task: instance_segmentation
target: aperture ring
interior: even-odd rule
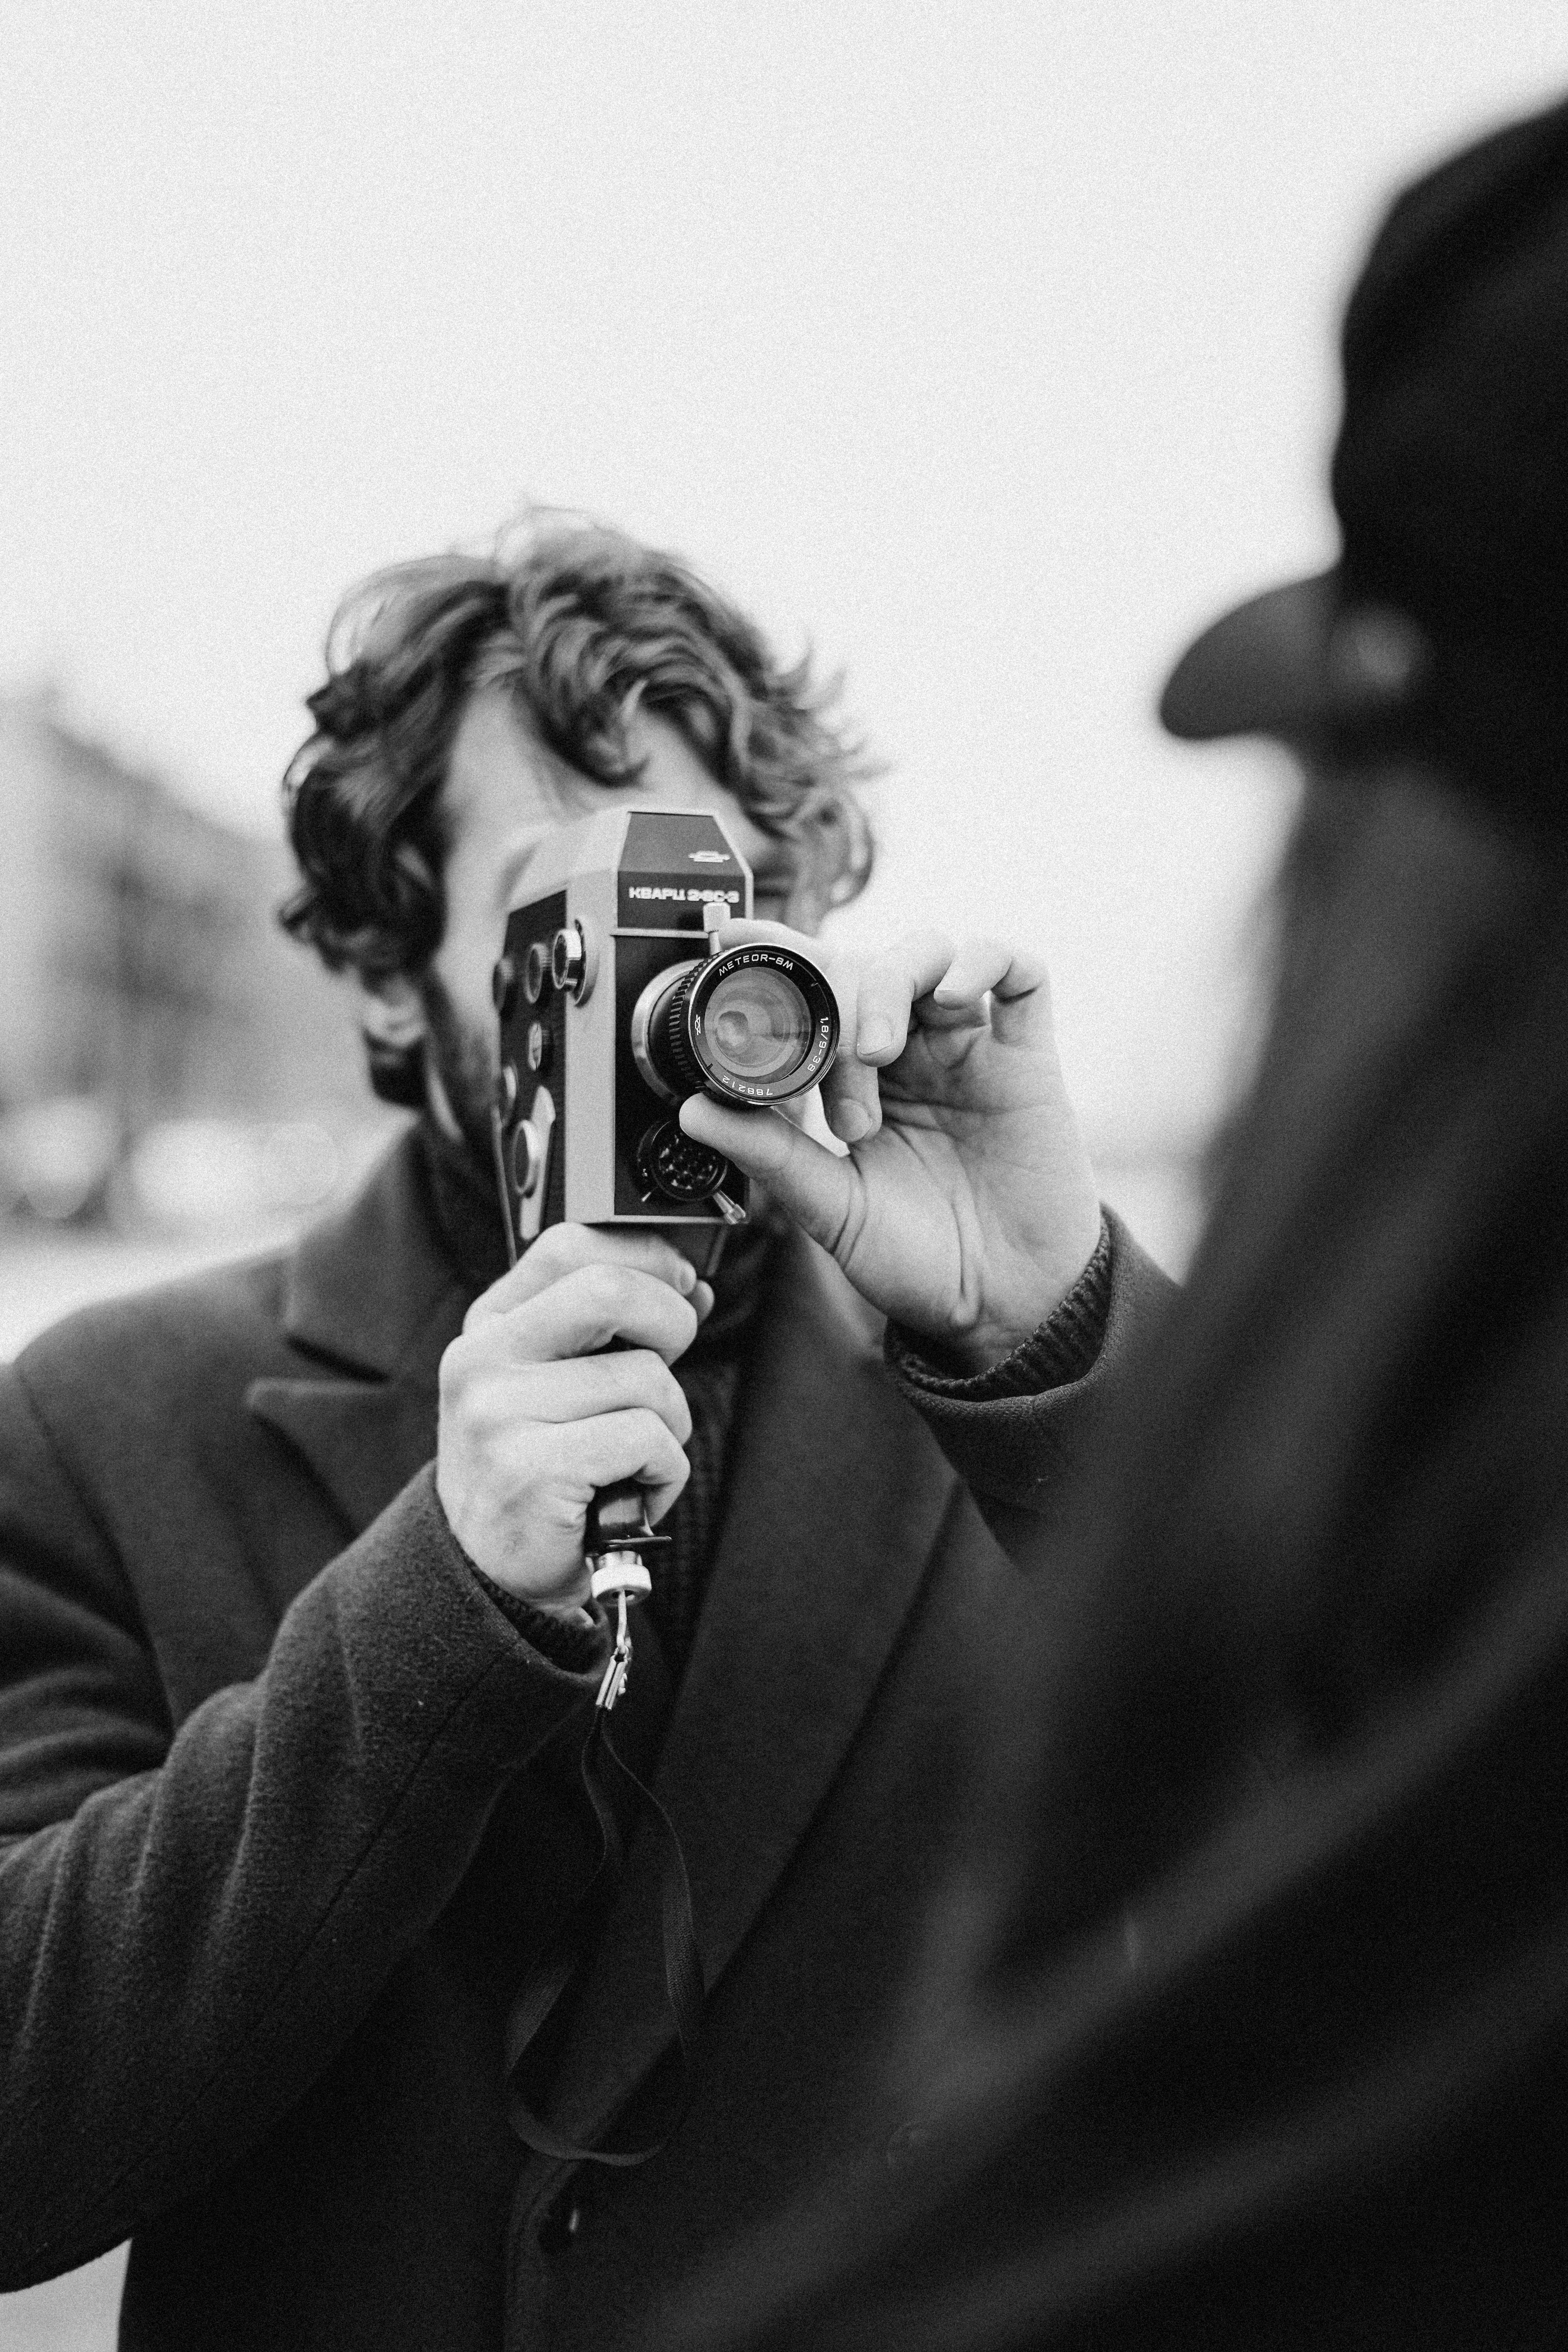
[[[666,998],[662,1024],[663,1056],[670,1076],[691,1094],[705,1090],[709,1076],[692,1049],[688,1032],[687,1007],[696,982],[707,966],[699,961],[682,977]]]

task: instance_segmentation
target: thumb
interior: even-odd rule
[[[850,1160],[827,1150],[775,1109],[738,1110],[698,1094],[682,1103],[679,1116],[681,1129],[693,1139],[724,1153],[744,1174],[765,1184],[771,1195],[810,1237],[831,1248],[847,1223],[855,1191],[861,1181]]]

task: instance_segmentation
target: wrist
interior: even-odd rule
[[[895,1321],[889,1326],[887,1357],[900,1375],[917,1385],[982,1400],[1003,1395],[1038,1393],[1081,1379],[1098,1358],[1110,1310],[1113,1244],[1110,1220],[1101,1213],[1097,1242],[1073,1285],[1040,1321],[1013,1342],[981,1360],[977,1345],[962,1354],[945,1342]],[[984,1345],[996,1345],[988,1333]]]
[[[990,1372],[1027,1346],[1069,1307],[1098,1260],[1109,1250],[1109,1233],[1097,1198],[1073,1245],[1047,1266],[1030,1266],[1028,1277],[1009,1286],[1003,1311],[981,1315],[969,1326],[952,1324],[922,1333],[922,1350],[935,1361],[940,1360],[952,1377],[969,1378]]]
[[[554,1580],[543,1584],[489,1548],[475,1549],[458,1529],[454,1529],[455,1538],[473,1570],[514,1602],[542,1616],[565,1623],[590,1622],[588,1578],[585,1566],[579,1560],[567,1580]]]
[[[989,1325],[962,1332],[949,1328],[940,1332],[920,1331],[910,1325],[902,1327],[917,1343],[921,1354],[944,1379],[967,1380],[985,1374],[1012,1356],[1037,1326],[1018,1331]]]
[[[586,1611],[575,1609],[562,1616],[540,1608],[505,1590],[471,1561],[466,1561],[471,1576],[491,1603],[516,1632],[555,1665],[568,1672],[593,1672],[601,1661],[604,1645],[602,1624]]]
[[[459,1496],[449,1494],[439,1461],[436,1479],[437,1500],[450,1534],[471,1570],[510,1600],[543,1616],[569,1624],[590,1621],[586,1606],[589,1596],[586,1567],[581,1556],[567,1563],[553,1562],[553,1573],[536,1559],[526,1559],[526,1550],[492,1515],[464,1508]]]

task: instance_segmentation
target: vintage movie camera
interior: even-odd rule
[[[720,920],[752,915],[752,871],[714,814],[623,808],[596,814],[548,836],[531,857],[493,975],[501,1056],[494,1130],[497,1177],[514,1254],[558,1221],[723,1229],[747,1219],[747,1181],[725,1157],[685,1136],[676,1117],[682,1099],[700,1090],[736,1107],[767,1107],[817,1086],[837,1049],[838,1018],[833,992],[818,967],[792,949],[765,943],[718,950],[710,935]]]

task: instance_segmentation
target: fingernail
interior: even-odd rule
[[[679,1286],[684,1292],[690,1293],[695,1287],[698,1279],[695,1268],[689,1260],[681,1259],[679,1263],[678,1279]]]
[[[847,1103],[839,1107],[836,1114],[834,1123],[838,1133],[845,1141],[851,1142],[863,1139],[870,1132],[871,1121],[864,1108],[857,1103]]]
[[[875,1019],[862,1025],[859,1033],[858,1050],[863,1056],[887,1052],[893,1043],[893,1034],[890,1024],[882,1019]]]

